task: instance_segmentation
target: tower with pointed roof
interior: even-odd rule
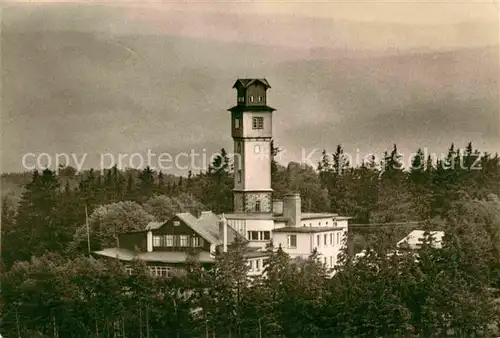
[[[234,187],[233,192],[235,213],[272,213],[271,162],[272,114],[275,109],[267,105],[267,90],[271,87],[266,79],[238,79],[233,86],[237,92],[237,104],[229,110],[231,114],[231,121],[232,137],[234,141]]]

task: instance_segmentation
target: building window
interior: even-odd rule
[[[187,247],[189,243],[188,236],[186,235],[180,235],[180,245],[178,246],[183,247]]]
[[[192,247],[199,247],[203,246],[201,244],[201,238],[196,236],[193,236],[192,239]]]
[[[247,235],[248,240],[257,241],[263,241],[270,240],[270,231],[249,231],[248,230]]]
[[[258,96],[258,100],[259,102],[263,102],[263,97],[262,96]]]
[[[250,271],[253,271],[253,262],[251,259],[249,262],[249,267]]]
[[[256,271],[260,271],[260,260],[256,259],[258,260],[255,261]]]
[[[297,239],[296,235],[288,235],[287,238],[287,247],[290,248],[296,248],[297,246]]]
[[[254,241],[255,241],[259,240],[259,232],[257,231],[248,231],[248,239]]]
[[[252,128],[255,129],[263,129],[263,117],[253,117],[252,122]]]
[[[324,234],[324,246],[327,246],[327,234]]]
[[[320,235],[317,235],[317,247],[321,246],[320,245]]]
[[[253,96],[249,96],[249,102],[254,102],[254,97]]]
[[[258,154],[262,151],[261,150],[260,145],[255,145],[254,150],[255,153]]]
[[[167,266],[150,266],[149,268],[150,272],[153,276],[160,277],[168,277],[169,273],[171,270],[171,268]]]
[[[260,206],[260,201],[256,201],[255,204],[255,210],[256,212],[260,212],[260,208],[261,204]]]
[[[130,267],[126,267],[126,272],[128,276],[129,274],[129,276],[133,274],[133,269]]]
[[[326,267],[327,263],[327,257],[324,257],[324,264]]]
[[[340,244],[340,233],[337,233],[337,244]]]
[[[241,153],[241,142],[237,142],[236,152],[239,153]]]
[[[240,127],[240,121],[237,117],[234,121],[234,123],[235,129],[239,129]]]
[[[333,267],[333,256],[330,256],[330,267],[334,268]]]
[[[242,170],[240,170],[242,169],[238,170],[238,183],[241,183],[242,179]]]
[[[333,233],[330,233],[330,245],[333,245],[334,244],[333,237]]]
[[[164,237],[165,245],[163,246],[168,247],[173,247],[174,245],[174,236],[172,235],[165,235]]]
[[[173,224],[175,226],[180,226],[180,221],[174,221]]]
[[[161,245],[161,237],[159,236],[154,236],[153,239],[153,246],[156,247],[160,247]]]
[[[240,103],[244,102],[244,97],[238,97],[237,100],[238,103]]]

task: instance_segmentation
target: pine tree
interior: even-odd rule
[[[139,175],[138,189],[140,196],[140,200],[142,201],[146,200],[152,196],[155,190],[155,181],[154,172],[148,165]]]
[[[61,245],[65,244],[59,242],[60,231],[57,227],[57,216],[59,192],[59,184],[54,172],[49,169],[44,169],[41,175],[36,170],[33,174],[32,181],[26,185],[25,189],[20,202],[16,222],[16,227],[15,232],[12,232],[12,237],[5,240],[13,243],[11,258],[18,260],[25,260],[29,259],[31,255],[40,255],[47,250],[50,251],[61,251]]]

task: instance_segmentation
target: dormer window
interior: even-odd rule
[[[259,102],[263,102],[263,97],[262,96],[258,96],[258,100]]]
[[[180,226],[180,221],[174,221],[173,224],[175,226]]]
[[[249,96],[249,102],[254,102],[254,97],[253,96]]]

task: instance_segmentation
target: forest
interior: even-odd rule
[[[441,159],[426,158],[422,149],[417,151],[410,168],[403,168],[396,144],[383,155],[379,164],[374,157],[358,166],[350,164],[340,145],[331,153],[325,150],[316,168],[297,163],[282,164],[272,161],[272,182],[275,198],[292,191],[301,192],[303,212],[329,211],[352,217],[351,224],[366,225],[368,232],[349,231],[348,245],[333,277],[327,279],[325,269],[314,254],[302,261],[293,261],[282,251],[270,251],[271,257],[266,263],[264,276],[250,280],[246,273],[245,244],[237,243],[228,253],[216,252],[216,266],[208,271],[201,269],[193,252],[185,272],[166,279],[153,278],[140,262],[135,262],[134,274],[129,276],[119,262],[96,260],[89,255],[86,225],[87,216],[90,232],[90,251],[116,245],[116,232],[142,229],[152,220],[166,220],[177,212],[211,210],[218,213],[232,211],[233,166],[224,150],[205,171],[179,177],[147,168],[139,170],[113,168],[102,173],[92,169],[79,173],[71,167],[2,175],[2,186],[19,187],[23,189],[2,190],[2,267],[1,334],[10,337],[440,337],[491,337],[496,331],[499,317],[498,292],[500,285],[500,159],[498,154],[481,153],[469,143],[463,150],[451,145]],[[405,222],[417,222],[425,231],[445,230],[444,247],[437,249],[425,241],[418,253],[403,249],[394,255],[395,236]],[[365,257],[357,258],[352,254],[362,249],[366,250]],[[273,155],[279,154],[280,148],[273,146]]]

